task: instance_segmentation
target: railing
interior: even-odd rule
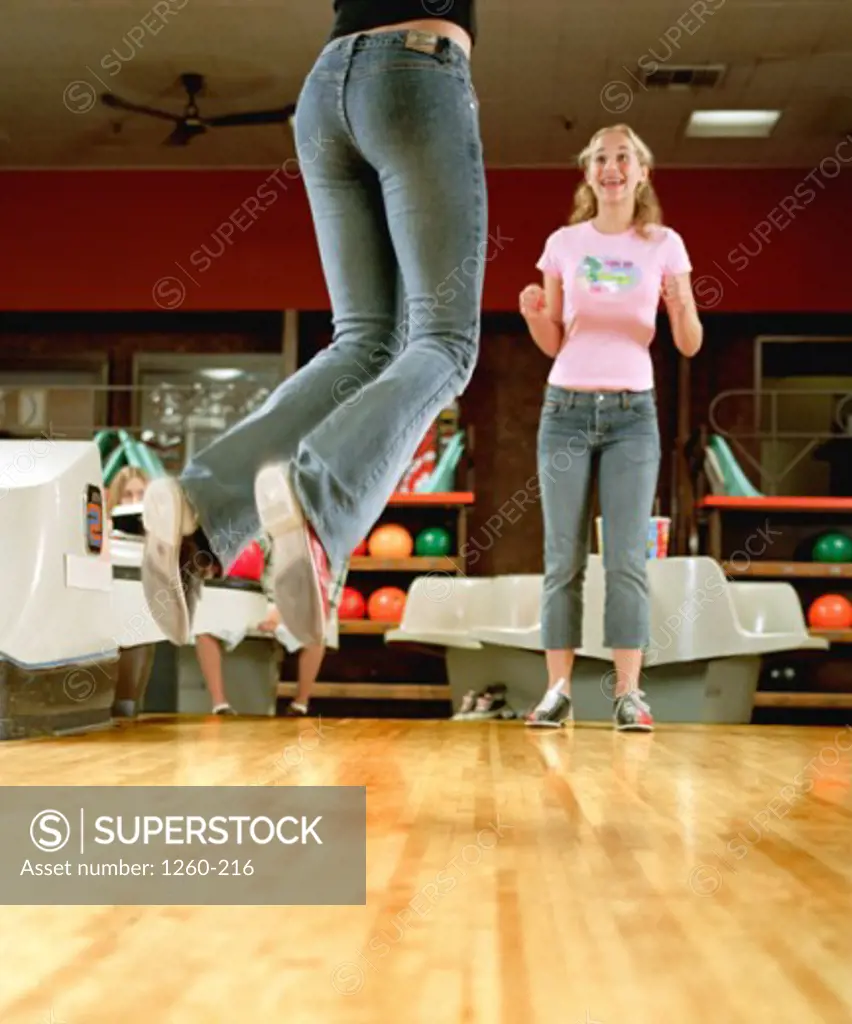
[[[710,431],[728,440],[738,455],[760,474],[761,485],[774,495],[777,487],[801,461],[820,444],[829,441],[852,442],[852,392],[824,389],[798,389],[780,390],[737,389],[721,392],[711,402],[708,415]],[[813,400],[823,398],[827,407],[834,407],[827,417],[829,430],[791,429],[779,426],[779,420],[789,423],[796,420],[795,400]],[[775,464],[775,455],[780,453],[780,446],[801,441],[799,449],[779,471]],[[727,427],[720,422],[719,411],[726,403],[735,405],[737,423]],[[749,415],[743,415],[742,410],[747,401],[753,402]],[[783,417],[779,412],[780,400],[790,403],[789,409],[782,406]],[[770,423],[766,429],[760,429],[766,415]],[[743,428],[742,423],[751,421],[753,428]],[[753,442],[751,452],[745,442]],[[852,459],[852,444],[847,455]],[[771,456],[772,466],[766,465]],[[760,455],[753,454],[756,447]]]

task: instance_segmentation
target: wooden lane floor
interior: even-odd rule
[[[852,728],[667,727],[650,736],[616,734],[606,727],[580,727],[555,733],[526,730],[521,724],[348,720],[251,720],[152,718],[101,735],[0,745],[0,775],[7,785],[366,785],[368,805],[367,907],[6,907],[0,929],[0,1020],[5,1024],[241,1024],[270,1021],[340,1024],[675,1024],[755,1024],[848,1024],[852,1019]]]

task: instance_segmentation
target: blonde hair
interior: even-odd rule
[[[633,129],[624,123],[598,129],[578,157],[578,166],[586,172],[596,144],[602,135],[611,132],[618,132],[627,136],[636,154],[641,166],[647,169],[649,177],[639,185],[636,191],[632,225],[641,237],[648,238],[650,226],[663,224],[662,212],[658,197],[650,180],[650,172],[653,167],[653,156],[649,148]],[[584,180],[576,189],[574,197],[574,206],[568,222],[574,224],[593,219],[598,213],[597,199],[590,185]]]
[[[133,480],[138,479],[147,484],[148,480],[147,476],[141,469],[131,466],[124,466],[114,478],[108,489],[107,496],[107,514],[110,514],[115,507],[120,504],[124,490],[129,482]]]

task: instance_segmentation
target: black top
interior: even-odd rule
[[[465,29],[475,42],[476,34],[475,0],[334,0],[335,20],[330,39],[413,20],[440,19],[451,22]]]

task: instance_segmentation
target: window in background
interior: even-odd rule
[[[16,361],[13,368],[0,372],[0,429],[19,435],[41,435],[78,440],[89,440],[106,421],[107,401],[108,364],[105,356],[90,359],[86,368],[75,369],[53,363],[50,369],[44,369],[45,360],[40,360],[38,368]]]
[[[143,439],[155,447],[169,472],[179,472],[187,460],[240,420],[261,406],[284,377],[284,361],[281,355],[230,355],[142,353],[134,357],[134,422],[141,427]]]

